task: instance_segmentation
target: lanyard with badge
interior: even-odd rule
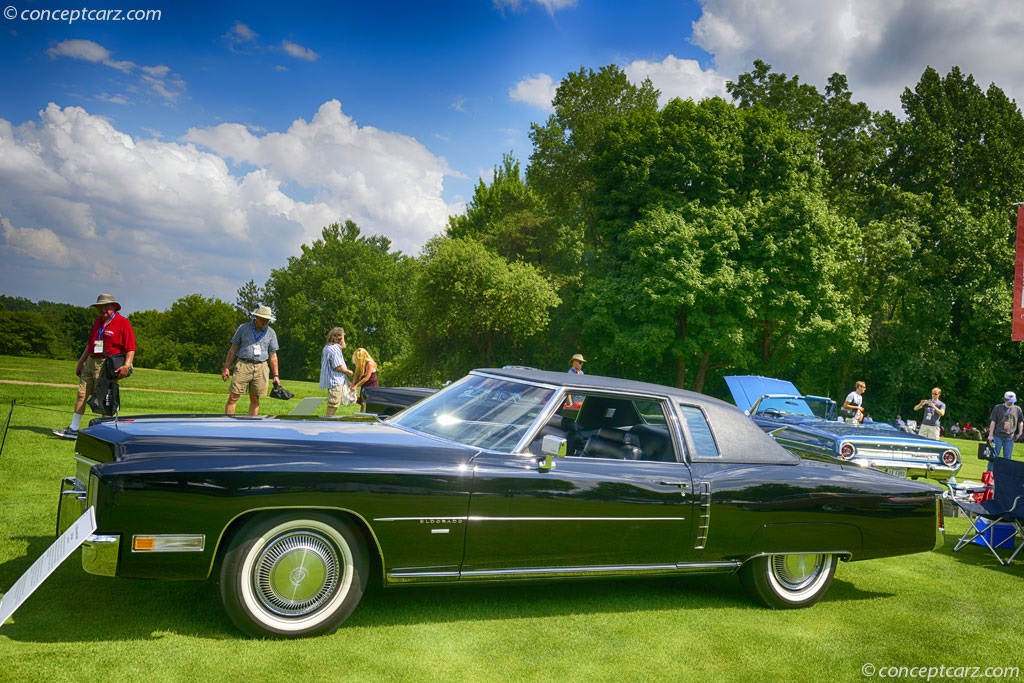
[[[1012,435],[1016,430],[1017,416],[1014,410],[1016,406],[1012,405],[1008,407],[1004,404],[1004,408],[1002,424],[1002,431],[1003,433]]]
[[[269,326],[266,326],[257,333],[257,330],[254,322],[252,322],[253,337],[255,342],[252,348],[253,355],[255,359],[260,359],[262,355],[262,348],[259,342],[265,335]]]
[[[106,328],[113,320],[117,314],[116,310],[103,324],[100,328],[98,333],[97,338],[94,342],[93,350],[93,354],[104,354],[104,332]]]

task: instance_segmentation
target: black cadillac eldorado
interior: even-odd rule
[[[58,517],[58,534],[91,509],[96,527],[81,548],[84,570],[99,575],[161,579],[218,579],[225,611],[242,631],[258,637],[299,637],[332,632],[354,611],[373,572],[386,585],[736,572],[753,596],[772,609],[810,606],[826,594],[839,560],[854,561],[929,551],[942,543],[941,510],[934,486],[835,461],[804,459],[782,448],[733,405],[692,392],[625,380],[522,369],[487,369],[474,372],[384,421],[229,417],[143,417],[98,420],[80,433],[76,445],[77,475],[64,480]]]

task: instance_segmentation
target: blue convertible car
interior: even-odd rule
[[[953,445],[904,432],[884,423],[854,424],[838,420],[836,402],[829,398],[801,395],[792,382],[759,376],[726,376],[725,380],[737,405],[753,418],[754,422],[788,450],[804,455],[832,457],[842,461],[883,470],[895,476],[944,480],[957,473],[962,465],[960,451]]]
[[[802,458],[782,448],[734,406],[706,396],[663,386],[603,377],[507,368],[478,370],[384,420],[218,416],[160,416],[98,420],[80,432],[76,444],[77,475],[64,479],[57,528],[73,533],[84,518],[91,527],[81,541],[83,569],[99,575],[159,579],[217,579],[224,608],[241,631],[259,637],[298,637],[332,632],[355,610],[370,579],[387,586],[736,572],[754,598],[774,609],[811,606],[826,593],[838,563],[929,551],[942,542],[938,488],[838,461]]]

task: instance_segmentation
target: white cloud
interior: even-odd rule
[[[726,79],[713,70],[705,70],[694,60],[679,59],[672,54],[659,62],[636,60],[622,67],[630,81],[639,86],[648,77],[661,94],[660,104],[664,105],[668,100],[675,98],[700,100],[709,97],[719,96],[726,97],[725,83]],[[523,102],[547,112],[553,112],[552,102],[559,85],[547,74],[542,73],[522,79],[508,93],[510,100]]]
[[[130,138],[106,120],[77,107],[48,106],[36,121],[15,126],[0,118],[0,205],[3,209],[0,291],[16,291],[28,280],[40,291],[32,297],[63,301],[83,299],[86,292],[117,290],[127,308],[164,308],[179,297],[196,292],[233,301],[237,287],[252,277],[260,282],[330,223],[352,219],[367,233],[391,237],[394,247],[413,254],[445,225],[451,208],[441,198],[447,164],[412,138],[358,125],[343,113],[337,100],[323,104],[311,121],[296,120],[287,131],[256,134],[236,123],[191,130],[183,141]],[[233,163],[246,164],[247,172],[234,172]]]
[[[1008,56],[1018,53],[1024,22],[1017,0],[930,2],[926,0],[869,0],[761,2],[757,0],[700,0],[704,13],[693,27],[693,42],[713,55],[716,70],[731,79],[750,70],[755,58],[771,64],[774,72],[797,76],[821,89],[834,71],[847,75],[852,94],[873,108],[900,112],[899,97],[904,87],[913,88],[928,65],[944,76],[954,65],[973,76],[982,89],[994,82],[1019,103],[1024,95],[1024,87],[1016,61]]]
[[[315,62],[320,57],[317,53],[310,49],[297,44],[288,40],[283,40],[281,48],[285,53],[292,57],[306,61]]]
[[[696,60],[681,59],[670,55],[660,62],[638,60],[626,65],[623,69],[630,81],[638,85],[648,77],[661,94],[659,103],[663,105],[669,100],[674,98],[699,100],[717,96],[728,98],[725,88],[725,79],[713,70],[704,71]]]
[[[549,14],[553,15],[557,11],[574,7],[578,4],[578,0],[493,0],[494,6],[500,9],[509,9],[513,11],[518,11],[531,2],[545,8]]]
[[[53,59],[64,57],[111,66],[120,70],[126,70],[123,62],[114,62],[111,58],[111,54],[107,49],[92,41],[76,39],[62,41],[45,51]],[[132,67],[128,66],[127,71]]]
[[[258,34],[245,24],[240,22],[236,22],[225,38],[234,42],[255,42],[258,38]]]
[[[17,254],[62,267],[69,266],[72,262],[71,251],[51,229],[15,228],[7,218],[0,216],[0,223],[6,245]]]
[[[53,59],[68,58],[98,64],[112,68],[127,76],[137,74],[142,85],[168,103],[177,102],[185,91],[185,82],[166,65],[142,66],[130,61],[120,61],[112,59],[112,53],[101,45],[90,40],[72,39],[55,44],[44,53]],[[115,98],[125,99],[123,95],[111,95],[107,94],[103,96],[103,101],[116,101]],[[136,84],[128,82],[125,87],[132,87]]]
[[[541,73],[523,79],[513,88],[509,90],[509,97],[514,101],[519,101],[539,108],[548,112],[553,111],[552,102],[557,89],[557,85],[549,74]]]

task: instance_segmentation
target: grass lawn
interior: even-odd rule
[[[776,612],[759,607],[742,591],[736,576],[399,589],[372,588],[344,627],[331,636],[299,641],[255,641],[240,636],[222,611],[215,582],[157,582],[94,577],[82,571],[78,551],[55,571],[0,630],[0,681],[130,682],[135,681],[518,681],[865,681],[865,667],[1024,667],[1024,640],[1020,618],[1024,601],[1024,560],[1002,568],[985,548],[972,545],[953,555],[953,539],[966,527],[963,518],[947,519],[947,544],[937,552],[840,565],[828,595],[812,609]],[[73,443],[52,438],[49,430],[67,425],[74,398],[74,363],[0,357],[0,420],[16,402],[0,465],[0,592],[8,589],[53,540],[59,479],[73,473]],[[218,376],[139,369],[122,387],[123,413],[222,412],[227,388]],[[979,480],[985,464],[975,459],[976,443],[956,440],[966,460],[958,480]],[[325,395],[312,383],[287,381],[283,383],[299,397]],[[263,399],[263,413],[284,412],[295,404]],[[931,680],[964,680],[968,676],[934,675]],[[891,670],[887,678],[913,678]]]

